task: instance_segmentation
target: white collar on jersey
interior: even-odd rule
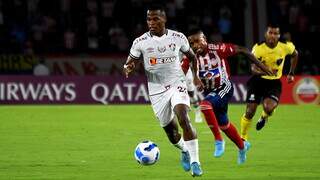
[[[153,38],[161,38],[168,35],[168,29],[165,29],[165,32],[161,37],[152,35],[150,31],[148,33],[149,36]]]

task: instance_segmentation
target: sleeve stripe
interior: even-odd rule
[[[138,59],[140,58],[133,55],[130,53],[129,56],[134,59]]]

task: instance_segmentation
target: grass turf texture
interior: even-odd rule
[[[92,180],[97,179],[120,180],[124,179],[151,180],[187,179],[192,178],[189,173],[185,173],[180,166],[179,161],[180,155],[179,151],[170,145],[163,131],[158,124],[149,105],[107,106],[0,106],[1,115],[0,128],[0,179],[15,179],[46,180],[77,179]],[[320,175],[320,111],[319,106],[312,105],[308,106],[280,105],[271,120],[262,131],[257,132],[254,127],[260,113],[260,109],[258,110],[250,131],[250,140],[252,147],[248,153],[248,161],[243,165],[237,166],[237,150],[234,144],[224,136],[226,141],[226,151],[222,158],[213,158],[213,137],[205,122],[198,124],[193,123],[197,129],[200,147],[200,158],[204,174],[201,179],[285,179],[319,179]],[[161,153],[159,162],[152,166],[141,166],[134,160],[133,151],[138,142],[147,139],[152,140],[158,144]],[[245,105],[229,105],[229,116],[239,129],[239,119],[245,109]]]

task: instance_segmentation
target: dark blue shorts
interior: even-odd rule
[[[229,85],[225,85],[218,89],[210,92],[205,93],[205,100],[209,101],[212,105],[213,106],[213,110],[215,114],[218,121],[219,126],[223,126],[228,124],[229,121],[227,113],[228,111],[228,103],[231,98],[232,98],[233,94],[233,86],[231,82]]]

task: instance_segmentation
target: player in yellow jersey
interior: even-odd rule
[[[290,71],[287,77],[287,82],[290,83],[294,81],[294,74],[298,59],[298,53],[293,43],[291,42],[285,42],[279,41],[280,35],[280,28],[276,25],[270,24],[267,28],[265,35],[265,41],[254,45],[252,52],[256,58],[269,67],[274,73],[274,75],[267,75],[256,66],[253,64],[251,68],[253,75],[247,83],[248,90],[246,100],[247,104],[245,114],[241,118],[240,122],[241,126],[241,138],[248,141],[248,131],[256,111],[258,105],[262,102],[263,108],[261,116],[256,125],[256,130],[261,130],[264,126],[268,119],[272,114],[275,109],[278,105],[282,89],[282,85],[280,79],[281,77],[285,59],[286,56],[291,56],[291,60]]]

